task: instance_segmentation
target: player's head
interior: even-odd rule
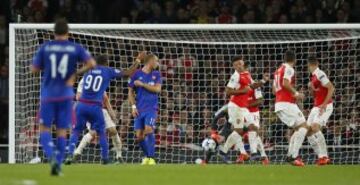
[[[296,55],[294,51],[292,50],[287,50],[285,53],[284,58],[285,62],[291,65],[294,65],[296,61]]]
[[[242,71],[246,70],[246,67],[247,65],[243,59],[243,57],[241,56],[237,56],[233,58],[232,61],[233,68],[237,71]]]
[[[317,68],[318,68],[319,63],[316,57],[312,55],[308,57],[308,68],[310,72],[312,72]]]
[[[65,19],[61,18],[62,19],[57,19],[54,26],[54,31],[55,37],[59,38],[60,37],[65,37],[67,40],[68,34],[69,29],[67,21]]]
[[[145,65],[150,67],[153,71],[155,69],[159,66],[158,57],[154,54],[149,54],[147,55],[146,55],[144,59],[144,63]]]
[[[108,64],[108,59],[107,55],[99,55],[95,57],[96,62],[98,65],[107,66]]]

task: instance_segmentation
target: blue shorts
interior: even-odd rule
[[[56,128],[67,129],[69,128],[72,122],[73,118],[73,102],[70,98],[69,100],[65,100],[56,102],[41,102],[40,107],[39,122],[45,126],[49,128],[50,128],[53,123],[56,125]]]
[[[144,112],[139,112],[139,114],[134,120],[134,130],[144,130],[145,126],[152,126],[150,127],[155,128],[156,121],[157,117],[157,112],[155,111],[148,111]]]
[[[105,122],[103,113],[102,108],[102,106],[98,105],[88,104],[80,102],[79,102],[76,107],[76,119],[77,121],[74,130],[81,132],[86,128],[86,124],[88,121],[91,125],[91,130],[94,130],[98,132],[98,133],[105,132]]]

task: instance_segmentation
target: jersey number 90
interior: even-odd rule
[[[91,75],[88,75],[85,79],[84,83],[85,81],[84,89],[89,90],[91,87],[92,91],[97,92],[100,90],[102,82],[103,82],[103,80],[102,76],[95,76],[95,77]]]

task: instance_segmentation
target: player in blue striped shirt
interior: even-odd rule
[[[78,44],[68,40],[68,27],[67,23],[63,18],[56,21],[54,30],[55,34],[55,39],[51,41],[46,42],[39,47],[33,59],[32,70],[33,73],[38,73],[42,70],[42,77],[40,95],[40,110],[39,114],[40,130],[40,142],[43,148],[45,155],[52,164],[51,175],[59,175],[61,171],[61,165],[63,161],[65,153],[66,139],[67,131],[71,124],[72,118],[72,100],[74,96],[73,90],[73,86],[76,75],[82,74],[97,65],[91,56],[88,51]],[[51,129],[52,123],[56,124],[57,142],[54,152],[54,144],[52,140]],[[84,63],[82,68],[76,71],[79,62]]]
[[[159,64],[158,61],[158,56],[151,54],[145,57],[144,62],[144,66],[141,70],[137,70],[131,78],[129,82],[129,102],[132,107],[132,115],[134,118],[134,129],[136,133],[137,141],[145,156],[142,161],[142,165],[152,165],[156,164],[154,157],[155,157],[155,138],[154,133],[157,116],[158,108],[158,100],[162,82],[160,72],[156,70]]]

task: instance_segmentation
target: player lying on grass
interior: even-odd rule
[[[129,76],[133,73],[140,64],[140,58],[137,58],[134,63],[129,69],[122,71],[109,67],[108,66],[107,56],[103,55],[99,55],[96,59],[98,66],[87,73],[83,76],[84,82],[83,89],[76,108],[76,113],[77,121],[75,126],[71,134],[69,145],[69,159],[73,158],[74,150],[80,134],[82,133],[86,126],[87,121],[91,124],[91,131],[95,131],[99,136],[99,140],[101,151],[102,163],[105,164],[109,163],[108,152],[108,143],[106,134],[105,129],[105,124],[104,113],[102,109],[104,100],[104,94],[109,85],[111,80],[124,77]]]
[[[254,82],[250,74],[247,70],[247,64],[242,57],[235,57],[232,61],[233,67],[235,71],[232,76],[226,88],[226,93],[231,96],[228,106],[229,121],[233,126],[233,132],[229,136],[226,141],[221,151],[225,156],[228,152],[228,151],[234,144],[243,142],[241,135],[245,126],[249,128],[249,141],[250,149],[251,153],[256,154],[257,152],[257,134],[254,128],[255,121],[250,113],[248,109],[249,105],[249,91],[253,88],[258,88],[267,81],[263,80],[260,82]],[[239,156],[239,160],[236,162],[242,162],[250,157],[244,149]]]
[[[290,128],[294,129],[294,132],[290,139],[289,143],[288,156],[288,161],[295,166],[304,166],[304,164],[299,156],[299,152],[308,130],[305,118],[302,112],[297,105],[296,101],[304,99],[304,94],[298,92],[295,88],[295,75],[294,66],[296,62],[296,55],[293,50],[288,50],[284,55],[285,62],[278,68],[274,74],[273,88],[273,92],[276,96],[275,105],[275,112],[281,121],[285,124]]]
[[[308,69],[312,76],[309,85],[309,89],[314,99],[314,107],[312,108],[308,118],[307,123],[310,128],[307,137],[308,141],[318,156],[317,165],[324,165],[329,164],[330,160],[328,156],[326,143],[325,138],[321,130],[321,128],[325,126],[333,111],[333,102],[332,97],[335,90],[333,85],[327,76],[319,67],[319,62],[314,56],[310,56],[308,60]]]
[[[73,90],[73,86],[76,75],[82,74],[95,66],[96,63],[88,52],[80,45],[68,40],[68,25],[66,21],[62,19],[56,21],[54,29],[55,39],[51,41],[46,42],[39,47],[34,57],[32,67],[32,73],[38,73],[43,70],[41,85],[39,121],[40,123],[40,143],[44,151],[45,155],[51,164],[51,175],[57,176],[61,174],[61,167],[65,154],[66,140],[67,132],[71,124],[72,116],[72,100],[74,95]],[[56,123],[56,130],[57,140],[56,145],[53,143],[51,131],[52,123]],[[79,62],[85,62],[83,67],[76,72],[77,64]]]
[[[143,165],[152,165],[156,164],[155,158],[155,138],[154,131],[157,117],[158,107],[158,102],[159,94],[161,90],[161,82],[162,84],[160,73],[157,69],[159,64],[157,55],[150,54],[145,57],[144,61],[144,65],[141,70],[137,70],[131,78],[129,82],[129,89],[128,93],[129,102],[132,108],[132,115],[134,118],[134,129],[136,133],[136,140],[142,150],[145,157],[141,160]]]

